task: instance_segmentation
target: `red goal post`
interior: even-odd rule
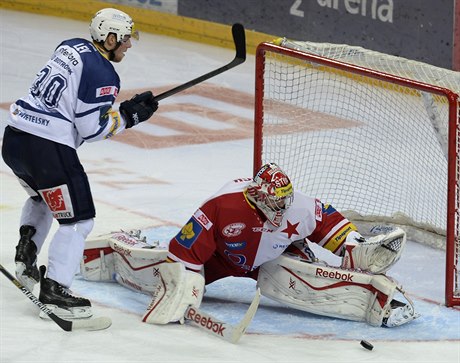
[[[265,162],[276,162],[290,175],[296,188],[325,202],[330,202],[360,227],[381,222],[402,226],[414,240],[446,250],[445,301],[447,306],[460,305],[460,263],[459,259],[460,213],[460,117],[459,109],[460,73],[352,46],[291,41],[280,39],[272,43],[263,43],[258,46],[256,56],[254,154],[254,172]]]

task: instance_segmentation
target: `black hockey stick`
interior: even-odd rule
[[[159,101],[191,87],[200,83],[217,75],[237,66],[242,63],[246,60],[246,48],[245,31],[243,25],[237,23],[232,25],[232,31],[233,39],[236,51],[235,58],[228,64],[208,73],[201,76],[188,82],[178,86],[172,89],[155,96],[155,100]]]
[[[0,264],[0,269],[3,274],[19,289],[42,311],[61,328],[66,331],[71,331],[77,328],[91,330],[100,330],[108,328],[111,324],[111,318],[103,317],[91,319],[85,319],[73,321],[69,321],[61,318],[54,314],[52,310],[48,308],[31,292],[25,287],[14,277]]]

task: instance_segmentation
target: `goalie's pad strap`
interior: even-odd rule
[[[397,287],[397,283],[382,275],[375,275],[342,269],[315,263],[307,263],[281,255],[276,260],[263,264],[260,268],[257,285],[260,287],[262,295],[297,309],[320,315],[358,321],[365,321],[374,326],[381,326],[383,318],[390,308],[390,303]]]
[[[106,236],[103,236],[97,239],[86,241],[82,259],[80,265],[80,273],[85,280],[92,281],[113,281],[114,270],[113,251],[109,243],[110,234]]]
[[[153,298],[148,307],[142,319],[143,322],[154,324],[165,324],[177,321],[184,322],[184,318],[187,308],[191,306],[199,308],[204,292],[205,279],[201,274],[186,270],[183,264],[175,262],[166,262],[159,265],[159,277],[158,284],[153,294]]]

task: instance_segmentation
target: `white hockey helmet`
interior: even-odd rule
[[[99,43],[104,42],[110,33],[114,33],[117,38],[117,43],[126,40],[129,36],[135,39],[139,39],[139,34],[134,28],[134,23],[131,17],[127,14],[119,10],[112,8],[104,8],[96,13],[92,19],[90,25],[90,33],[93,40]]]
[[[267,218],[274,226],[280,226],[285,212],[291,205],[294,197],[292,184],[289,178],[283,170],[276,163],[268,163],[263,166],[256,174],[246,190],[246,196]]]

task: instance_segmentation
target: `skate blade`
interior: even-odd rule
[[[61,319],[70,320],[87,319],[93,316],[92,312],[91,307],[82,307],[64,308],[60,308],[56,305],[46,304],[46,307],[52,311],[56,315]],[[40,310],[39,317],[46,320],[50,320],[49,315]]]
[[[25,264],[21,262],[17,262],[16,264],[16,268],[15,272],[17,280],[25,287],[30,291],[32,292],[34,288],[34,286],[39,282],[33,278],[29,276],[24,274],[24,272],[26,268]]]

